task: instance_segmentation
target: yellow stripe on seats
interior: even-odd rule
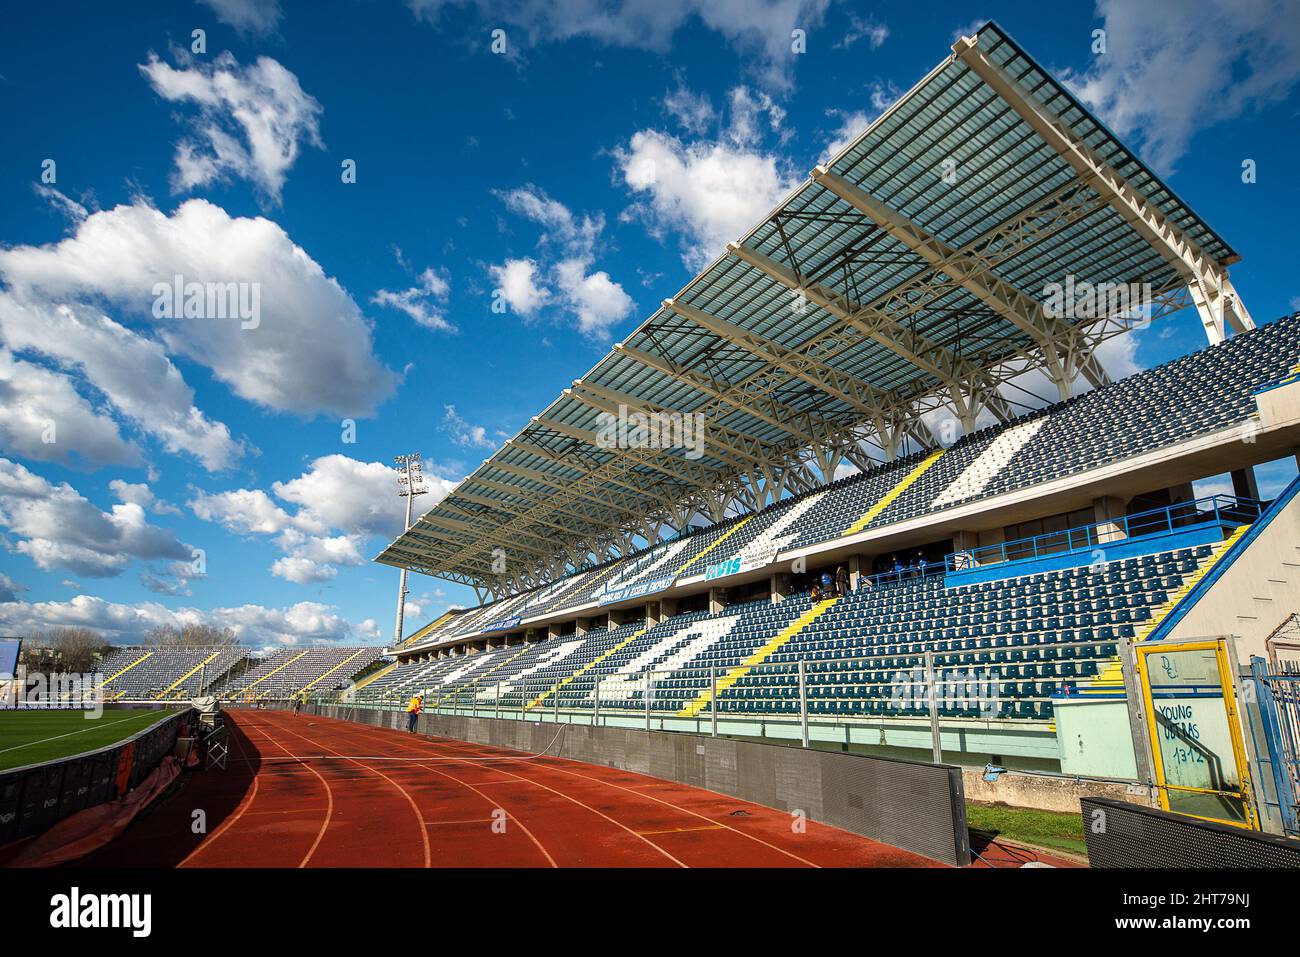
[[[836,604],[840,599],[836,597],[824,600],[814,605],[771,639],[720,678],[717,682],[717,692],[719,696],[801,632],[805,628]],[[691,718],[699,714],[713,700],[713,689],[710,688],[697,697],[692,703],[680,711],[677,716]]]
[[[398,666],[398,661],[393,661],[388,665],[366,676],[359,682],[353,686],[353,691],[358,691],[390,672]]]
[[[453,697],[461,690],[467,690],[480,682],[485,677],[493,673],[502,667],[518,658],[533,647],[529,643],[525,642],[519,651],[515,654],[499,662],[484,672],[474,677],[464,688],[438,699],[435,703],[436,705]]]
[[[1135,642],[1144,641],[1175,608],[1185,599],[1188,594],[1221,559],[1226,552],[1251,528],[1248,524],[1240,526],[1226,539],[1212,546],[1212,551],[1203,564],[1199,565],[1154,613],[1151,619],[1136,633]]]
[[[1162,604],[1153,611],[1152,616],[1135,634],[1134,642],[1144,641],[1175,609],[1222,558],[1227,552],[1250,528],[1248,524],[1237,527],[1227,538],[1211,547],[1211,553]],[[1094,678],[1078,683],[1077,689],[1080,694],[1097,693],[1124,689],[1121,658],[1117,655],[1110,659]]]
[[[297,693],[301,694],[309,689],[363,653],[367,649],[358,649],[358,650],[332,668],[325,672],[309,683],[298,689]]]
[[[557,692],[568,684],[628,645],[632,642],[646,633],[651,628],[647,627],[639,630],[627,638],[621,641],[581,668],[527,704],[524,710],[529,710],[537,706],[552,694]]]
[[[252,682],[243,689],[242,694],[247,696],[249,691],[258,684],[282,670],[307,654],[306,649],[293,657],[280,666],[276,668]]]
[[[862,530],[868,525],[896,500],[943,456],[945,450],[941,449],[931,454],[918,465],[860,518],[841,533],[841,537],[853,534]]]
[[[564,601],[569,596],[577,591],[592,587],[606,580],[623,566],[621,561],[613,561],[602,571],[588,578],[584,576],[562,591],[547,602],[550,607],[562,607],[559,603]]]
[[[456,610],[450,610],[421,628],[400,643],[397,647],[405,647],[413,644],[417,642],[432,631],[444,623],[450,618],[456,615]]]
[[[681,567],[676,574],[678,578],[685,573],[687,569],[703,558],[719,546],[751,520],[755,516],[751,514],[746,516],[714,542]]]
[[[105,689],[112,682],[140,664],[148,658],[152,656],[153,652],[146,652],[138,659],[122,669],[104,682]]]
[[[218,651],[197,665],[158,695],[155,700],[162,700],[186,681],[190,677],[196,673],[202,668],[213,661],[222,653],[219,649]]]

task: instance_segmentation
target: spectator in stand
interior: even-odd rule
[[[847,567],[842,564],[836,569],[836,591],[839,596],[843,597],[847,595],[849,590],[849,573]]]
[[[811,589],[811,598],[814,603],[819,602],[822,598],[822,593],[820,585],[815,579]]]
[[[901,561],[895,553],[891,558],[891,564],[894,578],[899,581],[902,581],[904,569]]]
[[[918,571],[918,577],[923,577],[925,573],[927,565],[927,560],[923,552],[918,551],[916,564]]]
[[[834,580],[829,572],[823,572],[821,576],[821,589],[823,597],[834,597],[835,591]]]

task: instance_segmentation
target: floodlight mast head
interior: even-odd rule
[[[423,483],[421,459],[420,452],[395,456],[394,460],[399,470],[397,474],[398,495],[406,497],[427,493],[427,489]],[[406,525],[409,527],[409,513]]]

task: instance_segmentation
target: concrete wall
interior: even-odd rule
[[[534,754],[545,754],[636,772],[695,786],[778,809],[804,813],[808,819],[844,829],[946,863],[963,866],[970,862],[961,771],[954,767],[671,732],[444,715],[421,714],[419,731]],[[406,717],[401,713],[337,705],[309,704],[309,710],[325,716],[391,728],[403,727]]]
[[[1236,635],[1238,657],[1244,665],[1253,654],[1266,658],[1264,640],[1285,616],[1300,609],[1300,495],[1295,495],[1211,586],[1205,594],[1175,625],[1165,640],[1172,641],[1219,635]]]
[[[1135,783],[1131,784],[1031,775],[1011,771],[998,776],[996,781],[985,781],[982,771],[975,769],[963,769],[963,786],[967,800],[990,804],[1004,804],[1012,807],[1029,808],[1066,813],[1079,813],[1081,799],[1088,797],[1103,797],[1144,806],[1154,806],[1155,800],[1149,787]]]

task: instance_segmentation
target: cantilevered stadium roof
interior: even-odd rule
[[[1040,369],[1065,398],[1079,376],[1095,385],[1107,381],[1094,347],[1140,320],[1194,304],[1212,341],[1252,324],[1227,275],[1238,255],[1146,166],[995,24],[970,37],[842,151],[660,308],[382,553],[376,561],[462,582],[496,594],[528,587],[664,537],[700,513],[715,520],[827,482],[843,460],[861,466],[911,447],[936,445],[922,414],[944,405],[970,429],[981,412],[1005,422],[1024,410],[1007,381],[1030,367]],[[702,447],[610,446],[609,417],[659,413],[687,427],[703,422]],[[1144,310],[1082,315],[1045,308],[1048,288],[1069,283],[1137,287]]]

